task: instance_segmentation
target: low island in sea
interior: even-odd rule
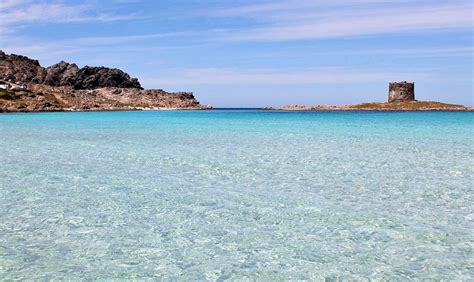
[[[415,99],[415,88],[414,82],[400,81],[402,82],[393,82],[389,83],[388,102],[372,102],[349,105],[322,105],[312,106],[292,105],[288,105],[280,107],[267,107],[261,109],[263,110],[289,110],[312,111],[375,111],[474,111],[474,108],[462,105],[450,104],[434,101],[419,101]]]
[[[103,67],[93,67],[87,66],[80,68],[75,64],[71,64],[63,61],[46,68],[42,67],[38,61],[21,55],[7,54],[0,50],[0,112],[27,112],[60,111],[93,111],[126,110],[191,109],[208,109],[212,107],[200,104],[191,92],[180,92],[170,93],[160,89],[144,90],[137,79],[118,69]]]

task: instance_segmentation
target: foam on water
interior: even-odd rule
[[[334,278],[421,278],[474,279],[473,200],[474,113],[432,113],[220,111],[211,111],[194,111],[8,114],[0,115],[0,279],[30,279],[157,278],[191,280],[258,279],[268,280]]]

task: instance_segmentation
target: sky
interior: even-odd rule
[[[44,67],[63,60],[83,66],[106,66],[120,68],[139,80],[144,88],[158,88],[170,91],[192,91],[202,104],[211,104],[217,107],[254,107],[292,105],[346,104],[386,100],[390,81],[414,81],[417,100],[433,100],[473,106],[473,26],[474,3],[469,0],[418,0],[261,0],[73,0],[0,0],[0,49],[8,53],[22,54],[39,60]]]

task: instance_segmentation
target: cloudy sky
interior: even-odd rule
[[[117,67],[140,79],[145,88],[161,88],[172,91],[194,91],[201,102],[221,107],[245,107],[276,106],[286,104],[344,104],[368,101],[385,101],[387,94],[388,82],[401,80],[416,81],[417,98],[421,100],[434,100],[473,105],[473,5],[471,0],[432,1],[386,0],[181,0],[102,0],[67,1],[55,0],[0,0],[0,48],[6,52],[26,55],[40,60],[41,65],[48,66],[62,60],[84,65]]]

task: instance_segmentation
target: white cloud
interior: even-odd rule
[[[307,48],[303,47],[299,48],[286,49],[282,48],[281,50],[273,52],[267,52],[249,55],[245,55],[245,58],[249,58],[253,59],[258,58],[287,58],[304,57],[308,58],[313,57],[326,57],[335,56],[339,57],[344,56],[358,56],[358,55],[371,57],[382,56],[413,57],[442,57],[465,56],[471,56],[474,52],[474,47],[458,46],[460,47],[421,48],[399,48],[373,49],[369,48],[359,49],[349,49],[329,51],[327,50],[319,50],[316,48]]]
[[[13,36],[9,36],[7,40],[0,40],[0,49],[8,53],[23,54],[35,58],[60,60],[65,54],[103,53],[106,49],[108,54],[120,51],[129,50],[132,52],[155,51],[159,50],[180,48],[180,46],[163,46],[157,43],[144,46],[140,44],[147,41],[152,42],[156,40],[173,37],[200,35],[202,33],[190,31],[188,32],[177,32],[157,33],[137,35],[111,36],[102,36],[80,37],[57,40],[41,40],[27,37]],[[191,44],[187,44],[183,47],[191,47]]]
[[[333,67],[326,67],[324,68],[316,68],[299,71],[285,71],[270,69],[243,69],[221,68],[202,68],[188,69],[170,70],[165,74],[160,74],[158,78],[144,77],[141,79],[142,83],[150,86],[157,85],[263,85],[296,85],[309,84],[332,83],[347,83],[372,82],[398,80],[412,80],[429,77],[431,75],[426,72],[387,72],[374,70],[372,71]]]
[[[251,27],[231,31],[222,38],[228,40],[251,41],[301,40],[358,36],[379,34],[462,28],[468,29],[473,27],[473,19],[472,14],[474,7],[472,3],[464,1],[454,1],[450,3],[442,2],[435,2],[418,4],[394,5],[390,4],[380,5],[380,1],[348,0],[335,2],[343,6],[334,9],[320,8],[324,4],[330,5],[328,1],[304,1],[300,3],[293,1],[278,2],[271,4],[246,6],[229,10],[221,11],[221,15],[246,17],[255,21]]]
[[[27,3],[27,0],[2,0],[0,3],[0,9],[4,9],[9,8],[20,5],[25,4],[26,1]]]
[[[471,47],[457,47],[435,48],[417,48],[395,49],[380,49],[356,50],[352,50],[337,52],[327,52],[322,54],[331,55],[362,55],[377,56],[381,55],[383,56],[388,55],[401,56],[432,57],[460,56],[471,55],[474,53],[474,47],[470,46]]]
[[[60,23],[83,22],[104,22],[126,20],[135,19],[139,16],[135,14],[116,14],[101,12],[97,6],[86,4],[67,4],[63,2],[54,1],[46,2],[35,2],[27,0],[3,0],[0,5],[0,29],[5,32],[9,31],[14,31],[17,27],[41,23]]]
[[[289,0],[285,1],[271,1],[263,3],[244,5],[225,8],[218,11],[215,14],[219,16],[252,16],[254,15],[262,17],[268,16],[268,13],[295,11],[304,11],[310,9],[329,7],[336,7],[352,5],[382,4],[387,3],[396,3],[398,4],[410,2],[410,0],[317,0],[319,1],[311,0]]]

